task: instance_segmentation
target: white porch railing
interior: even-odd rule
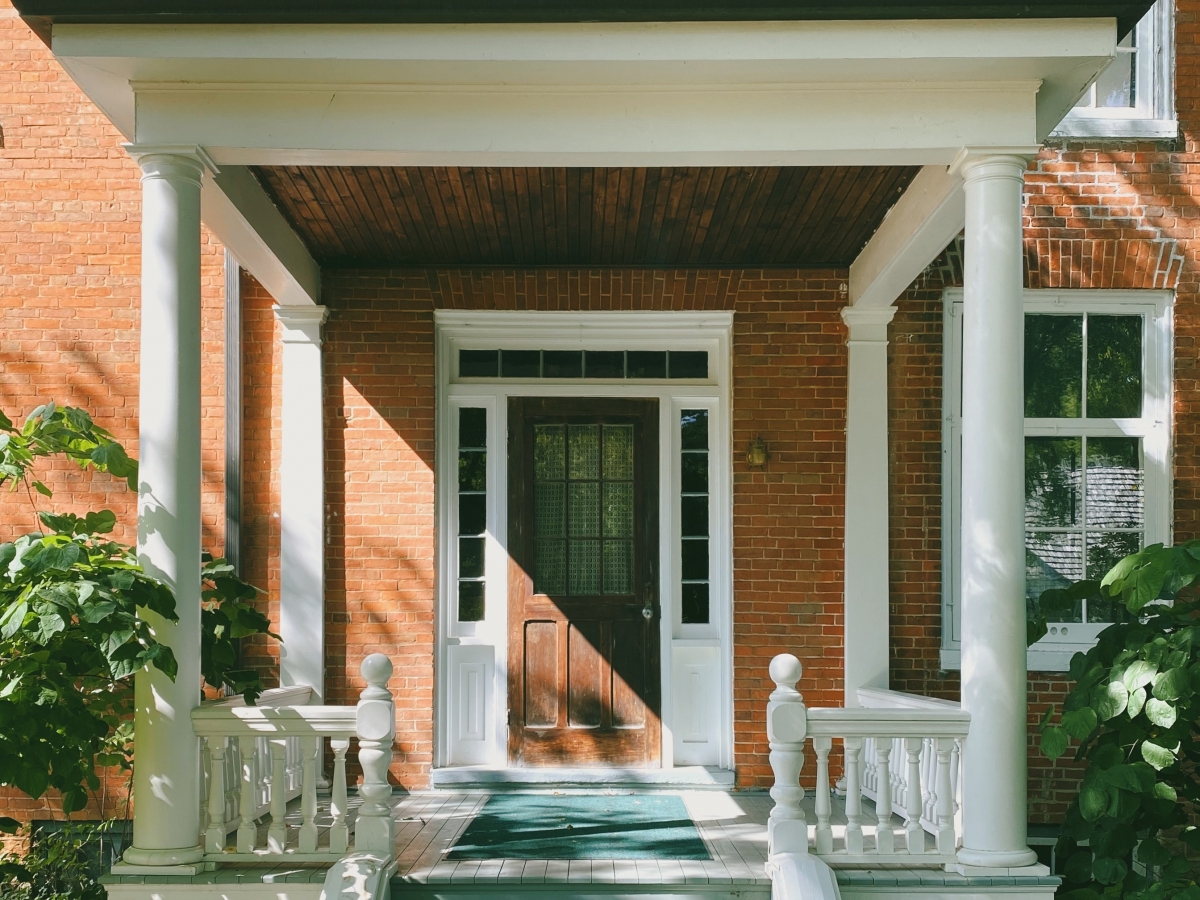
[[[203,705],[192,713],[193,728],[204,743],[205,820],[200,827],[207,858],[227,860],[280,856],[337,861],[353,850],[370,852],[382,859],[391,858],[391,811],[386,799],[392,793],[386,778],[394,732],[394,706],[386,685],[392,667],[386,657],[376,655],[363,662],[363,674],[368,683],[357,706],[307,706],[311,692],[305,688],[267,692],[253,708],[238,701],[225,701]],[[317,828],[318,785],[323,738],[329,740],[334,759],[330,812],[331,820],[326,829]],[[364,778],[358,794],[364,799],[355,824],[349,820],[345,762],[350,742],[357,737]],[[301,821],[295,841],[291,841],[285,815],[288,801],[299,795]],[[271,815],[264,842],[259,840],[257,819]],[[228,848],[228,835],[236,829],[235,850]],[[349,837],[356,832],[353,849]]]
[[[953,713],[961,710],[960,704],[951,701],[883,689],[860,688],[857,692],[860,706],[872,709],[930,710]],[[936,784],[937,770],[936,742],[932,737],[922,740],[919,763],[922,811],[920,822],[927,833],[936,836],[938,831],[937,810],[937,792],[930,787]],[[876,738],[869,737],[864,740],[862,788],[863,794],[877,804],[881,784],[877,762]],[[890,790],[893,808],[907,810],[909,802],[909,779],[907,766],[892,765],[889,771]],[[954,799],[953,810],[957,829],[961,802],[961,740],[955,739],[950,758],[951,795]],[[898,760],[905,757],[904,739],[896,737],[892,739],[891,760]]]
[[[776,685],[768,704],[767,721],[771,765],[776,779],[770,795],[776,801],[767,826],[770,855],[814,853],[831,866],[891,863],[922,866],[941,866],[954,861],[961,834],[955,823],[955,750],[968,733],[969,715],[955,708],[831,708],[807,710],[795,687],[802,670],[796,657],[782,653],[771,662],[770,673]],[[873,764],[872,775],[876,785],[892,785],[892,768],[903,772],[903,803],[897,803],[893,790],[876,791],[875,813],[867,822],[862,805],[865,765],[864,750],[869,749]],[[830,757],[835,741],[841,744],[845,767],[845,823],[833,823],[830,777]],[[809,739],[816,759],[815,828],[812,838],[801,802],[805,794],[799,782]],[[893,826],[893,813],[903,816],[903,833],[898,841]],[[928,803],[933,843],[927,847],[925,820]],[[922,752],[928,743],[931,765],[923,771]]]

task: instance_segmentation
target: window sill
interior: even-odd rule
[[[1071,657],[1077,652],[1085,652],[1092,647],[1092,643],[1078,645],[1062,644],[1035,647],[1027,649],[1027,672],[1065,672],[1069,670]],[[950,649],[942,648],[940,655],[940,666],[943,671],[959,671],[961,667],[961,651],[956,648]]]
[[[1111,116],[1092,116],[1068,115],[1051,134],[1050,138],[1072,138],[1138,140],[1172,140],[1178,137],[1178,123],[1176,119],[1154,119]]]

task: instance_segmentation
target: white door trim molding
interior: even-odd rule
[[[457,478],[436,478],[437,564],[435,719],[434,767],[472,765],[507,766],[508,601],[507,590],[507,400],[512,396],[654,398],[660,403],[660,570],[663,767],[697,764],[733,768],[731,365],[732,312],[565,312],[440,310],[435,312],[437,473],[456,473],[458,408],[481,407],[488,410],[487,533],[485,548],[485,615],[480,622],[457,621]],[[621,380],[458,378],[457,351],[463,349],[708,350],[708,379],[625,379]],[[709,625],[681,624],[678,575],[679,412],[686,407],[710,410],[710,530],[712,570]],[[700,678],[713,689],[704,709],[677,710],[673,687],[678,677]],[[475,688],[486,672],[485,722],[480,726]],[[485,733],[487,743],[460,741],[460,735]],[[686,719],[686,729],[673,727],[677,712]],[[705,736],[697,733],[697,723],[705,723]]]

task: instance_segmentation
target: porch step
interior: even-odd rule
[[[506,768],[477,766],[434,768],[431,773],[431,782],[434,790],[489,790],[569,789],[574,788],[593,790],[600,788],[630,789],[711,790],[727,790],[735,784],[735,773],[731,770],[714,767],[693,766],[653,769],[630,768],[568,767]]]

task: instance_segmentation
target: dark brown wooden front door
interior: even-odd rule
[[[510,560],[509,649],[509,756],[511,765],[655,766],[660,760],[659,611],[657,589],[658,513],[658,405],[656,400],[612,400],[511,398],[509,402],[509,541]]]

